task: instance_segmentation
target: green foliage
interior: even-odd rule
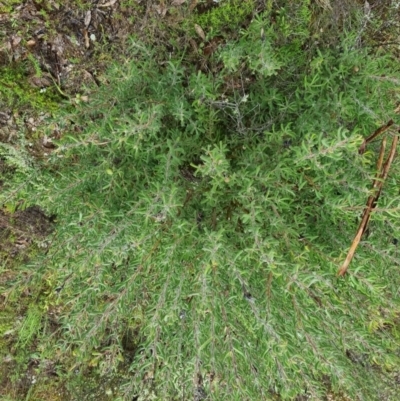
[[[8,13],[12,12],[15,7],[20,4],[21,4],[21,0],[7,0],[3,2],[0,5],[0,12]]]
[[[37,60],[30,52],[27,57],[33,67],[34,68],[36,77],[42,77],[42,73],[39,62]]]
[[[25,318],[23,322],[21,327],[18,332],[19,340],[19,345],[23,347],[30,343],[33,339],[38,333],[41,327],[42,312],[38,309],[36,305],[32,305],[28,310]]]
[[[12,169],[14,173],[16,172],[21,174],[25,177],[28,172],[31,168],[29,164],[30,159],[26,152],[22,147],[16,147],[6,143],[0,143],[0,158],[4,161],[6,165]]]
[[[118,395],[122,398],[156,399],[271,400],[276,395],[289,401],[302,393],[320,401],[329,387],[363,400],[394,399],[385,378],[398,371],[399,258],[392,240],[400,236],[399,196],[395,178],[399,174],[400,164],[396,161],[384,186],[384,194],[370,224],[371,234],[360,245],[347,278],[335,276],[356,231],[358,219],[370,192],[378,146],[373,144],[364,156],[357,153],[363,138],[393,117],[396,64],[388,54],[371,54],[357,45],[357,34],[349,33],[340,38],[340,46],[327,48],[312,45],[305,5],[293,11],[296,30],[288,30],[284,11],[259,15],[235,42],[228,42],[212,61],[220,66],[215,75],[195,71],[193,67],[173,58],[159,65],[154,50],[133,39],[130,61],[111,67],[107,86],[101,87],[88,104],[58,119],[59,128],[68,133],[53,157],[28,184],[23,195],[57,216],[57,233],[47,254],[28,265],[30,287],[42,281],[44,274],[52,276],[60,311],[58,336],[40,344],[45,354],[57,353],[82,380],[89,365],[104,379],[124,372]],[[21,342],[29,342],[38,331],[39,318],[27,324]]]
[[[254,0],[222,0],[219,5],[199,15],[194,18],[195,23],[199,24],[206,31],[209,38],[211,38],[222,34],[228,31],[238,31],[239,27],[248,20],[250,20],[255,8],[255,4]]]

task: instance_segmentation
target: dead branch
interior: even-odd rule
[[[369,143],[378,136],[384,132],[391,127],[394,123],[394,122],[391,118],[387,124],[379,128],[372,134],[364,140],[359,149],[359,154],[363,154],[365,151],[367,144]]]
[[[391,165],[394,159],[396,148],[398,141],[398,136],[396,135],[393,139],[390,151],[385,163],[382,168],[384,153],[386,145],[386,137],[382,141],[380,152],[377,165],[378,169],[378,176],[373,183],[373,189],[374,193],[369,197],[356,235],[349,250],[345,260],[337,274],[338,276],[342,276],[346,274],[349,265],[354,255],[356,249],[366,228],[372,211],[376,206],[382,190],[383,184],[387,177]],[[376,131],[370,138],[375,137],[381,133]],[[368,137],[364,144],[368,143]],[[392,122],[389,126],[393,124]],[[364,150],[365,152],[365,145]]]

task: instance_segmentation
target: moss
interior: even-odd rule
[[[28,108],[38,111],[55,111],[59,108],[59,104],[61,99],[60,95],[56,88],[52,86],[44,89],[33,87],[30,84],[28,80],[28,65],[24,62],[19,62],[0,69],[0,94],[5,103],[3,106],[10,107],[14,109],[22,110]]]

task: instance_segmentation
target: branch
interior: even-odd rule
[[[364,140],[362,144],[359,149],[359,154],[363,154],[365,151],[367,144],[384,132],[394,124],[394,122],[391,118],[387,124],[377,129],[374,133]]]
[[[354,255],[356,249],[367,226],[371,212],[375,207],[379,198],[384,182],[387,178],[390,167],[395,155],[396,148],[398,141],[398,136],[395,136],[393,140],[389,154],[382,171],[373,183],[373,188],[377,191],[369,197],[364,211],[363,216],[356,235],[349,250],[346,259],[336,275],[341,276],[346,274],[349,265]],[[382,165],[384,152],[386,144],[386,138],[384,138],[382,143],[378,160],[378,169],[380,169]],[[386,128],[382,127],[373,134],[370,138],[375,137],[388,128],[386,124]],[[366,146],[369,138],[364,142]],[[389,126],[393,124],[392,122]]]

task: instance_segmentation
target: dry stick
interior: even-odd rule
[[[371,195],[368,199],[367,205],[364,211],[363,216],[356,235],[349,250],[346,258],[343,264],[339,270],[337,274],[339,276],[343,276],[347,271],[349,265],[354,255],[356,249],[366,228],[369,218],[370,213],[372,209],[372,206],[374,202],[375,196]]]
[[[366,207],[364,211],[361,223],[360,223],[356,237],[355,237],[345,260],[343,264],[336,275],[341,276],[346,274],[349,265],[354,255],[356,249],[366,228],[371,212],[375,207],[379,198],[382,188],[384,182],[388,175],[390,167],[395,155],[395,152],[398,141],[398,136],[395,136],[393,140],[389,155],[383,167],[383,171],[382,172],[377,179],[374,180],[373,187],[376,191],[375,194],[371,195],[368,199]],[[382,164],[384,147],[386,143],[382,143],[381,149],[378,161],[378,165]]]
[[[380,178],[384,181],[387,178],[389,170],[394,158],[397,145],[398,141],[398,135],[394,136],[394,137],[388,158],[383,168],[383,172]]]
[[[372,205],[372,209],[375,209],[376,206],[384,183],[388,175],[389,170],[392,162],[394,158],[398,140],[398,136],[394,136],[393,140],[389,155],[383,167],[383,170],[379,178],[379,180],[374,180],[374,184],[378,189],[378,191],[375,197],[374,201]]]
[[[382,140],[381,145],[380,151],[377,163],[377,171],[378,177],[374,179],[372,187],[373,190],[377,190],[373,196],[376,198],[372,200],[371,209],[371,210],[375,208],[378,199],[380,195],[380,191],[382,187],[381,185],[379,189],[379,184],[383,182],[380,179],[381,172],[382,170],[382,166],[384,155],[386,149],[386,145],[387,139],[385,136]],[[362,235],[365,231],[370,217],[370,213],[368,213],[368,217],[364,227],[363,230]],[[367,202],[367,208],[369,203],[371,197],[370,197]],[[366,213],[367,209],[364,209],[364,213]]]
[[[359,154],[363,154],[365,151],[367,144],[384,132],[394,124],[394,122],[391,118],[387,124],[379,128],[372,134],[364,140],[359,149]]]

